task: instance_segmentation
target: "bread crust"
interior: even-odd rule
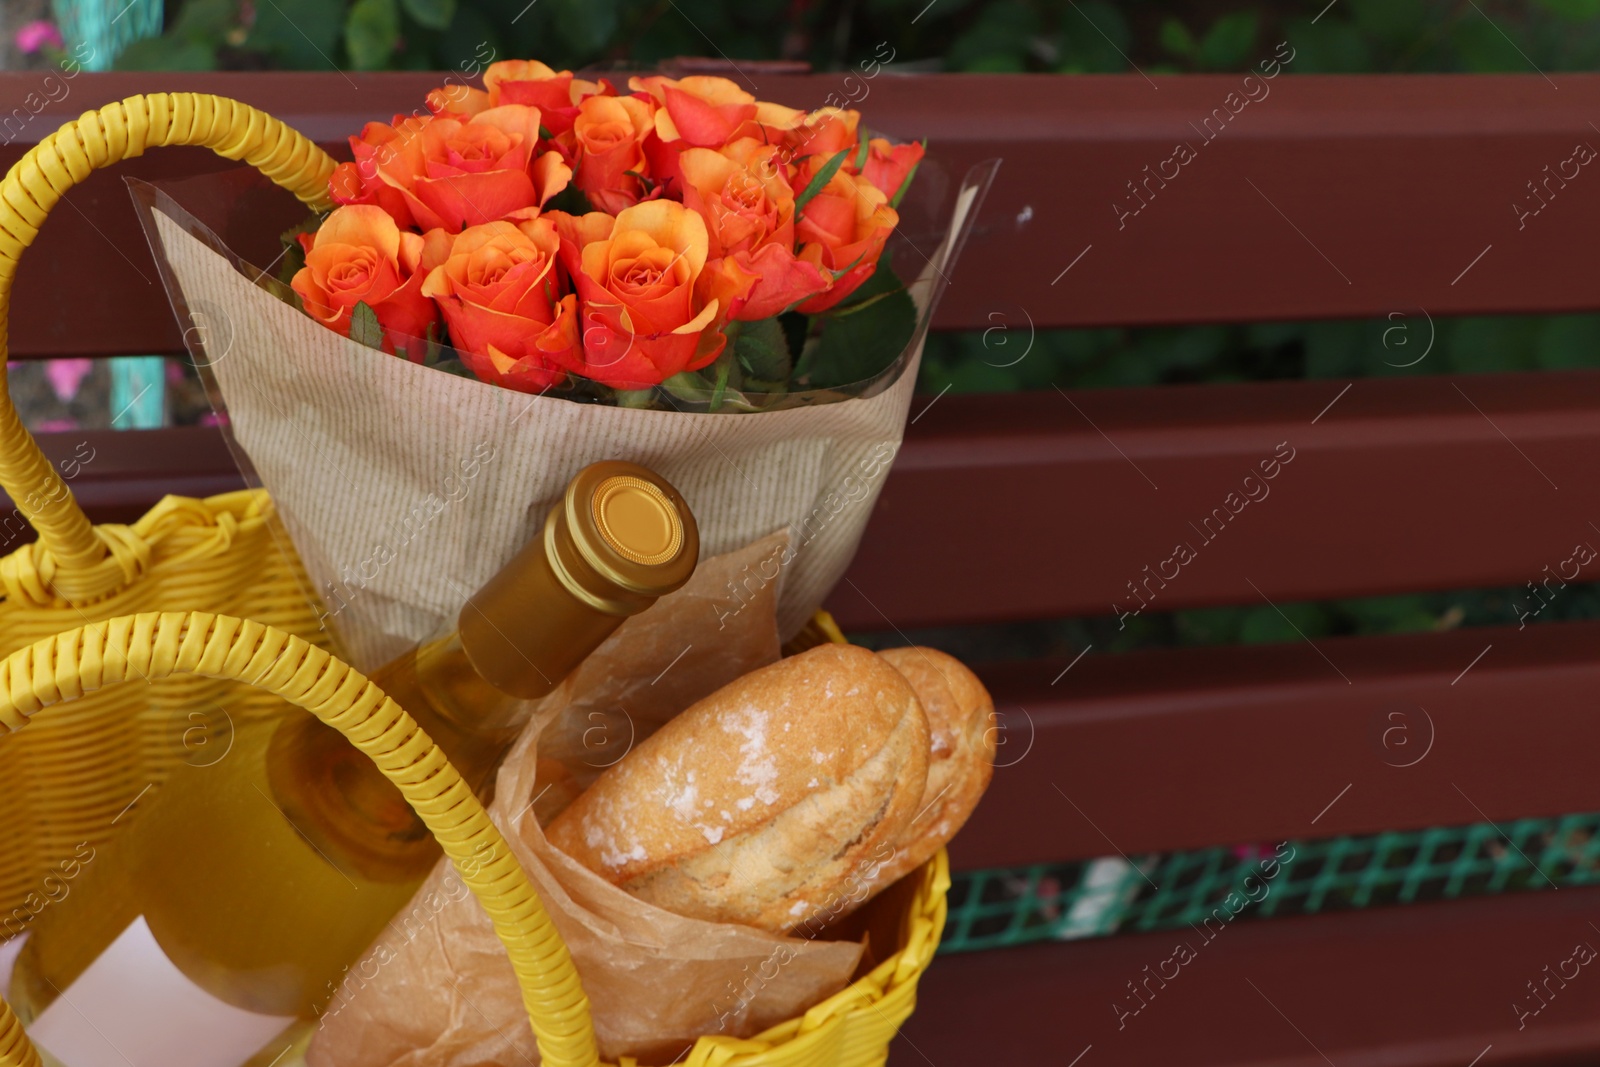
[[[823,902],[870,883],[919,809],[926,788],[930,737],[927,719],[908,679],[873,652],[847,645],[823,645],[746,675],[691,706],[606,772],[548,827],[551,843],[629,893],[679,914],[784,932],[814,919]]]
[[[976,675],[956,658],[933,648],[909,647],[882,651],[879,655],[907,679],[925,711],[930,731],[930,758],[925,791],[912,822],[895,841],[895,854],[883,867],[878,880],[886,886],[927,861],[961,829],[991,781],[997,741],[992,698]]]

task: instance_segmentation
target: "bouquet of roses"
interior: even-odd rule
[[[489,65],[482,90],[457,85],[429,93],[426,112],[368,124],[329,183],[337,208],[312,232],[299,235],[305,265],[293,264],[292,286],[307,313],[342,335],[418,363],[446,363],[451,347],[467,371],[483,382],[530,393],[560,390],[647,407],[654,386],[684,400],[710,400],[713,411],[727,394],[782,394],[793,388],[830,387],[868,378],[902,351],[915,329],[917,311],[901,283],[879,263],[899,219],[896,208],[924,154],[924,147],[864,136],[858,112],[831,107],[809,112],[758,100],[729,80],[713,77],[633,77],[622,92],[608,80],[586,81],[531,60]]]
[[[361,668],[379,665],[428,635],[535,533],[574,472],[599,459],[631,459],[665,475],[691,502],[707,559],[787,530],[788,549],[732,585],[722,614],[737,612],[753,586],[777,582],[779,628],[786,638],[805,624],[848,565],[904,434],[923,333],[994,165],[981,165],[960,182],[920,145],[868,136],[857,112],[830,107],[807,111],[759,101],[724,78],[650,76],[591,82],[531,61],[490,65],[481,86],[434,89],[416,113],[366,125],[329,179],[333,210],[277,239],[299,212],[268,180],[244,169],[133,190],[169,295],[242,469],[269,492],[349,659]]]

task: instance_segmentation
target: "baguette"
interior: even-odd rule
[[[924,802],[930,744],[928,721],[909,681],[875,653],[849,645],[824,645],[752,672],[689,707],[606,772],[551,823],[546,834],[555,847],[634,896],[687,917],[746,924],[779,934],[816,919],[831,900],[860,898]]]
[[[976,675],[956,658],[933,648],[909,647],[886,650],[879,655],[907,679],[926,713],[930,730],[930,758],[925,791],[912,822],[895,842],[895,853],[883,866],[876,879],[886,886],[927,861],[961,829],[981,798],[992,777],[997,742],[992,698]]]

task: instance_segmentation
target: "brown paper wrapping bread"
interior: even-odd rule
[[[533,812],[542,729],[564,739],[565,755],[587,774],[626,751],[630,720],[640,741],[672,715],[733,679],[777,659],[776,581],[759,589],[733,617],[723,610],[729,582],[783,546],[780,534],[703,563],[689,584],[629,621],[545,702],[501,769],[491,815],[531,879],[573,956],[590,999],[602,1055],[613,1063],[622,1054],[670,1059],[704,1032],[748,1036],[800,1012],[847,984],[862,954],[861,944],[780,937],[744,926],[683,918],[635,899],[547,844]],[[535,1065],[538,1057],[514,976],[484,912],[450,868],[441,864],[380,942],[355,966],[307,1053],[310,1067],[475,1067],[482,1064]],[[624,724],[621,733],[581,738],[600,721]],[[753,984],[747,978],[757,973],[774,975]]]

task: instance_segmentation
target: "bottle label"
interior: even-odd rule
[[[228,1004],[192,982],[165,956],[142,915],[33,1021],[27,1032],[34,1044],[66,1067],[236,1067],[248,1060],[296,1018],[255,1013]]]

